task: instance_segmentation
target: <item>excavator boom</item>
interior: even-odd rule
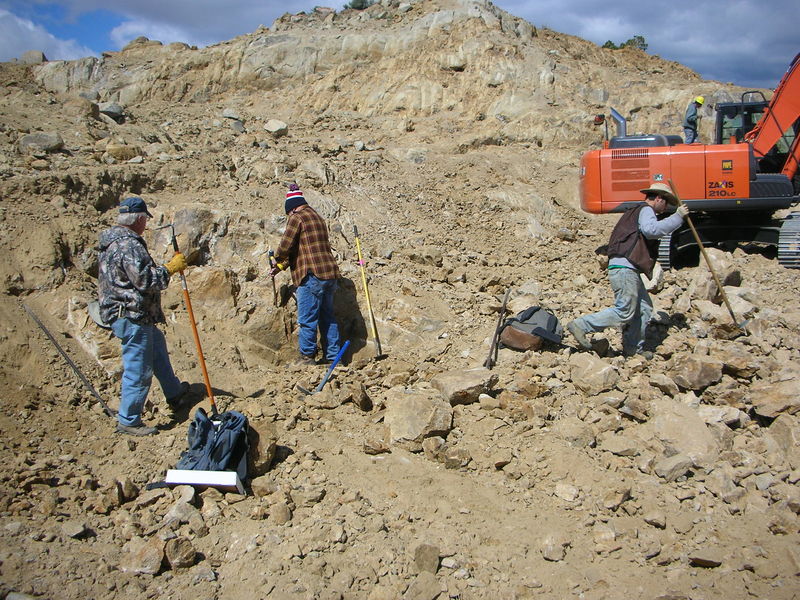
[[[771,152],[786,157],[780,172],[792,180],[797,172],[800,161],[800,146],[797,135],[800,131],[800,52],[793,60],[776,88],[771,100],[756,126],[744,136],[745,140],[751,143],[756,160],[766,159]]]

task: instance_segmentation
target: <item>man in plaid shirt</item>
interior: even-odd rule
[[[340,340],[338,326],[335,319],[333,303],[340,273],[331,251],[326,224],[320,215],[308,205],[297,184],[292,183],[286,195],[285,210],[288,217],[286,228],[275,254],[277,265],[269,272],[272,278],[281,270],[290,268],[296,293],[298,315],[300,364],[314,364],[317,351],[317,329],[320,333],[322,352],[321,363],[333,362],[340,349]]]

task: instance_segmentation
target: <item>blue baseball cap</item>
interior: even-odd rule
[[[134,213],[144,213],[151,218],[154,216],[147,210],[146,204],[142,198],[138,197],[128,197],[120,203],[119,210],[121,214]]]

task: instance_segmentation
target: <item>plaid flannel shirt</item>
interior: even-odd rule
[[[299,286],[307,274],[311,273],[318,278],[323,280],[338,279],[340,275],[339,270],[331,251],[328,235],[328,231],[325,222],[313,208],[305,204],[290,212],[284,234],[275,253],[275,259],[282,264],[288,264],[291,269],[294,286]]]

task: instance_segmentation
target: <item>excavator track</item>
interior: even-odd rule
[[[785,267],[790,268],[800,268],[800,212],[791,212],[785,219],[780,229],[778,245],[778,262]]]
[[[664,271],[672,269],[672,234],[668,234],[660,238],[658,250],[657,261],[661,266]]]

